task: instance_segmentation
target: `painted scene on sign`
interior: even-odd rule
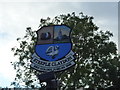
[[[69,37],[70,33],[70,28],[69,28],[65,26],[60,27],[62,26],[55,26],[54,31],[54,43],[70,43],[70,35]]]
[[[37,31],[38,37],[37,45],[38,44],[52,44],[53,42],[53,27],[52,26],[50,27],[44,27],[40,29]]]

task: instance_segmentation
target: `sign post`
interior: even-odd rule
[[[70,39],[71,30],[68,26],[64,25],[54,25],[52,26],[45,26],[41,28],[37,31],[37,42],[35,46],[35,51],[33,55],[32,54],[31,66],[32,68],[37,70],[41,72],[44,72],[44,74],[39,75],[38,78],[40,81],[44,81],[47,82],[47,88],[55,88],[55,90],[57,90],[57,81],[55,77],[55,73],[58,72],[65,70],[75,65],[74,59],[74,52],[72,50],[72,46],[71,37]]]
[[[48,73],[44,73],[42,74],[37,76],[41,83],[42,82],[46,82],[47,83],[46,90],[57,90],[58,86],[58,80],[57,82],[56,77],[54,73],[55,72],[46,72]]]

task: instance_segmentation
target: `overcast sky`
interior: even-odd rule
[[[13,68],[10,63],[10,62],[15,60],[18,58],[13,57],[13,53],[11,52],[11,48],[17,45],[16,38],[24,36],[26,27],[30,27],[29,26],[34,30],[37,30],[39,25],[39,22],[41,18],[47,18],[48,16],[52,18],[56,16],[61,14],[65,14],[74,12],[78,15],[81,11],[82,12],[86,15],[95,17],[94,18],[94,21],[98,27],[102,30],[107,30],[111,31],[114,35],[115,36],[111,39],[117,44],[118,44],[118,3],[116,2],[74,2],[38,2],[37,1],[35,2],[0,2],[0,44],[0,61],[1,59],[0,68],[0,86],[4,86],[2,87],[8,86],[9,88],[10,82],[12,82],[13,81],[15,76],[15,72]]]

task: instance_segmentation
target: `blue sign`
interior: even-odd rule
[[[37,32],[38,38],[37,45],[35,47],[35,51],[37,55],[43,59],[50,61],[54,61],[58,60],[62,58],[69,53],[72,48],[72,46],[70,36],[71,29],[68,27],[64,25],[58,26],[57,24],[56,26],[48,27],[44,27],[38,30]]]
[[[46,68],[48,68],[52,71],[58,71],[63,70],[74,65],[75,63],[73,62],[74,58],[73,55],[75,54],[70,50],[72,49],[72,45],[70,36],[71,34],[71,30],[68,26],[64,25],[55,25],[51,26],[45,26],[41,28],[37,31],[37,44],[35,46],[35,52],[33,56],[32,62],[33,62],[31,66],[37,69],[39,68],[39,71],[50,71]],[[61,68],[63,69],[57,70],[56,70],[52,67],[56,67],[56,69],[58,65],[59,67],[64,64],[65,64],[70,64]],[[63,62],[64,60],[64,63]],[[41,69],[42,68],[44,69]],[[51,68],[53,69],[50,69]]]

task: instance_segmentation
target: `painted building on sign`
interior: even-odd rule
[[[62,40],[62,32],[60,28],[58,35],[58,40]]]

